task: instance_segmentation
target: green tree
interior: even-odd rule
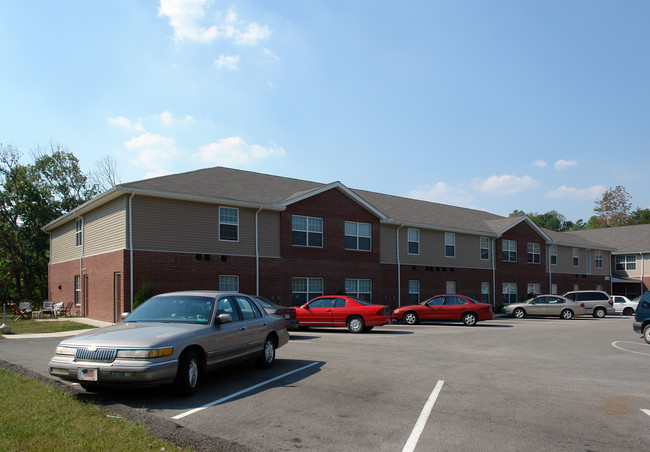
[[[638,208],[632,212],[631,216],[632,220],[631,219],[632,224],[650,224],[650,209],[646,208],[644,209]]]
[[[631,219],[631,198],[623,186],[619,185],[612,189],[606,190],[603,194],[601,199],[595,202],[594,212],[598,214],[598,219],[602,228],[610,227],[621,226],[629,224]]]

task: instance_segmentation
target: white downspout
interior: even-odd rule
[[[493,302],[492,301],[493,306],[493,311],[497,310],[496,309],[496,261],[495,257],[496,249],[496,238],[495,238],[493,239],[492,240],[492,284],[493,298],[492,296]]]
[[[553,245],[547,245],[546,251],[547,261],[547,265],[549,276],[549,286],[548,293],[552,295],[552,272],[550,256],[550,247]]]
[[[401,273],[400,252],[399,231],[405,224],[401,224],[396,231],[396,240],[397,262],[397,279],[398,303],[398,307],[401,307]]]
[[[85,249],[85,222],[83,216],[79,216],[81,223],[82,242],[81,249],[81,253],[79,261],[80,269],[80,285],[81,317],[86,317],[86,303],[84,286],[83,265],[83,260]]]
[[[256,295],[259,296],[259,240],[258,219],[258,215],[264,207],[260,206],[255,215],[255,244],[256,266]]]
[[[135,192],[132,192],[129,198],[129,243],[130,263],[129,267],[130,275],[130,293],[129,308],[129,312],[132,311],[133,302],[134,296],[134,268],[133,255],[134,257],[133,248],[133,230],[132,221],[133,223],[132,214],[132,200],[135,195]]]

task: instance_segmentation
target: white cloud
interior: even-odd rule
[[[159,115],[159,119],[165,124],[170,126],[173,122],[173,117],[172,113],[168,111],[164,111]]]
[[[175,145],[173,138],[166,137],[148,132],[134,138],[124,143],[125,148],[132,153],[132,158],[128,161],[133,165],[145,168],[149,170],[149,174],[157,174],[166,173],[167,166],[179,153]]]
[[[224,14],[217,13],[209,15],[215,19],[208,25],[200,24],[206,21],[206,8],[213,3],[209,0],[160,0],[159,15],[168,17],[170,26],[174,29],[174,40],[179,41],[187,40],[199,42],[209,43],[217,39],[223,39],[230,40],[239,45],[256,45],[261,41],[267,40],[271,36],[271,31],[267,25],[261,26],[255,22],[247,22],[239,19],[234,7],[229,8]]]
[[[240,137],[229,137],[207,145],[199,147],[199,153],[197,154],[204,162],[212,164],[227,166],[244,166],[261,159],[269,157],[282,157],[286,155],[284,148],[275,146],[265,147],[258,145],[249,145]]]
[[[577,165],[577,161],[575,160],[571,160],[569,161],[561,159],[561,160],[556,161],[554,164],[555,169],[562,170]]]
[[[280,61],[280,58],[271,50],[267,48],[264,48],[263,50],[263,54],[268,58],[271,60],[276,61]]]
[[[107,118],[107,120],[110,124],[126,129],[126,130],[143,131],[145,130],[143,126],[139,121],[135,123],[125,117],[120,116],[113,118]]]
[[[239,70],[238,64],[240,60],[240,56],[238,55],[230,56],[232,55],[220,55],[218,59],[216,59],[214,63],[218,69],[225,68],[231,70]]]
[[[541,184],[534,179],[526,175],[522,177],[511,175],[503,175],[499,176],[495,175],[485,179],[474,179],[473,184],[477,190],[494,195],[509,195],[536,188]]]
[[[546,198],[557,199],[564,199],[564,198],[580,200],[593,200],[601,196],[606,191],[606,187],[601,185],[596,185],[588,188],[582,189],[570,187],[563,185],[554,190],[547,192],[545,196]]]
[[[438,182],[432,186],[420,186],[406,194],[407,197],[445,204],[467,207],[473,207],[472,204],[473,198],[469,195],[459,188],[454,188],[444,182]]]
[[[543,160],[539,159],[532,163],[533,166],[543,168],[547,167],[547,163]]]

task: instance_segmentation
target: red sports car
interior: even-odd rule
[[[349,331],[355,333],[368,332],[375,326],[388,324],[392,323],[391,311],[388,306],[372,304],[364,300],[347,296],[340,296],[323,296],[315,298],[300,307],[295,307],[300,328],[312,326],[324,326],[347,327]]]
[[[493,319],[494,315],[491,304],[481,303],[467,297],[459,295],[446,294],[435,296],[419,304],[403,306],[393,311],[393,319],[401,320],[410,325],[416,324],[421,320],[436,320],[461,321],[468,326],[473,326],[480,320],[488,320]]]

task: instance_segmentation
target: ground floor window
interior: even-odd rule
[[[292,305],[301,305],[314,298],[323,295],[323,278],[316,278],[296,277],[292,279]]]
[[[530,297],[536,296],[541,294],[541,284],[539,283],[528,283],[527,288],[527,296]]]
[[[74,289],[75,287],[74,296],[74,301],[76,305],[80,305],[81,303],[81,277],[79,276],[74,276]]]
[[[555,295],[559,294],[558,293],[557,283],[556,285],[555,283],[551,285],[551,294]]]
[[[488,282],[482,282],[481,285],[481,301],[484,303],[490,303],[490,283]]]
[[[232,292],[239,292],[239,277],[236,275],[221,275],[219,278],[219,290],[223,291]]]
[[[503,283],[502,290],[503,300],[503,304],[506,305],[512,303],[517,302],[517,287],[516,283]]]
[[[409,302],[410,304],[414,304],[419,303],[420,297],[420,281],[418,280],[410,280],[409,283]]]
[[[345,286],[346,294],[352,296],[371,302],[372,300],[372,281],[369,279],[345,279]]]
[[[446,294],[455,294],[456,292],[456,282],[454,281],[446,281],[445,288],[446,286]]]

